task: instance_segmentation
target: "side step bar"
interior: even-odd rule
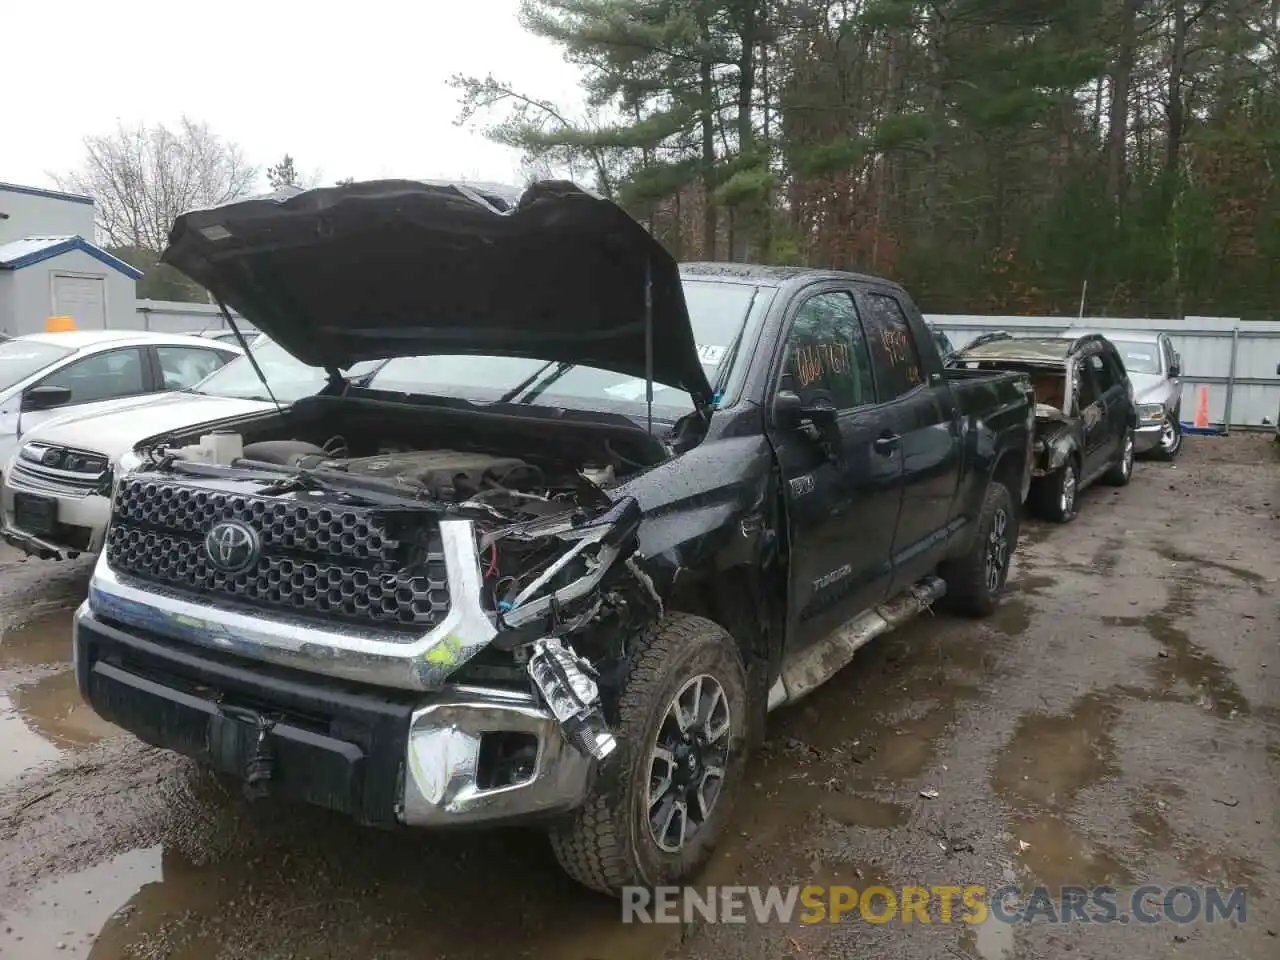
[[[769,692],[767,709],[771,711],[784,704],[794,703],[822,685],[852,660],[857,650],[874,638],[888,632],[917,617],[945,594],[947,585],[941,578],[930,575],[886,602],[846,622],[822,640],[784,662],[780,676]]]

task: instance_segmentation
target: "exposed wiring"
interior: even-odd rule
[[[495,543],[490,545],[490,559],[487,571],[485,576],[493,576],[497,573],[498,567],[498,551]]]

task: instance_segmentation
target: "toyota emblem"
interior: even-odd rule
[[[257,565],[261,550],[260,540],[255,530],[240,522],[231,520],[217,523],[210,530],[205,539],[204,545],[206,556],[216,570],[231,577],[244,572]]]

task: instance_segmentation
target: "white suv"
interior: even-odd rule
[[[150,438],[204,424],[219,424],[270,411],[321,390],[328,376],[319,368],[307,366],[264,337],[255,339],[249,349],[272,388],[269,395],[248,357],[239,357],[188,389],[135,398],[103,408],[93,407],[53,419],[24,434],[20,450],[4,465],[0,485],[0,539],[31,556],[54,559],[99,551],[110,515],[110,497],[114,476],[129,469],[128,459],[136,447]],[[347,374],[356,380],[381,367],[380,361],[359,363]]]

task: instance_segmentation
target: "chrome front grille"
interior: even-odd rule
[[[119,573],[185,592],[294,613],[304,617],[421,633],[433,627],[449,610],[449,592],[437,522],[421,512],[388,510],[242,494],[141,477],[125,477],[116,490],[112,523],[105,545],[107,563]],[[216,523],[235,519],[257,532],[262,552],[255,565],[245,572],[229,576],[214,565],[205,549],[205,537]]]

